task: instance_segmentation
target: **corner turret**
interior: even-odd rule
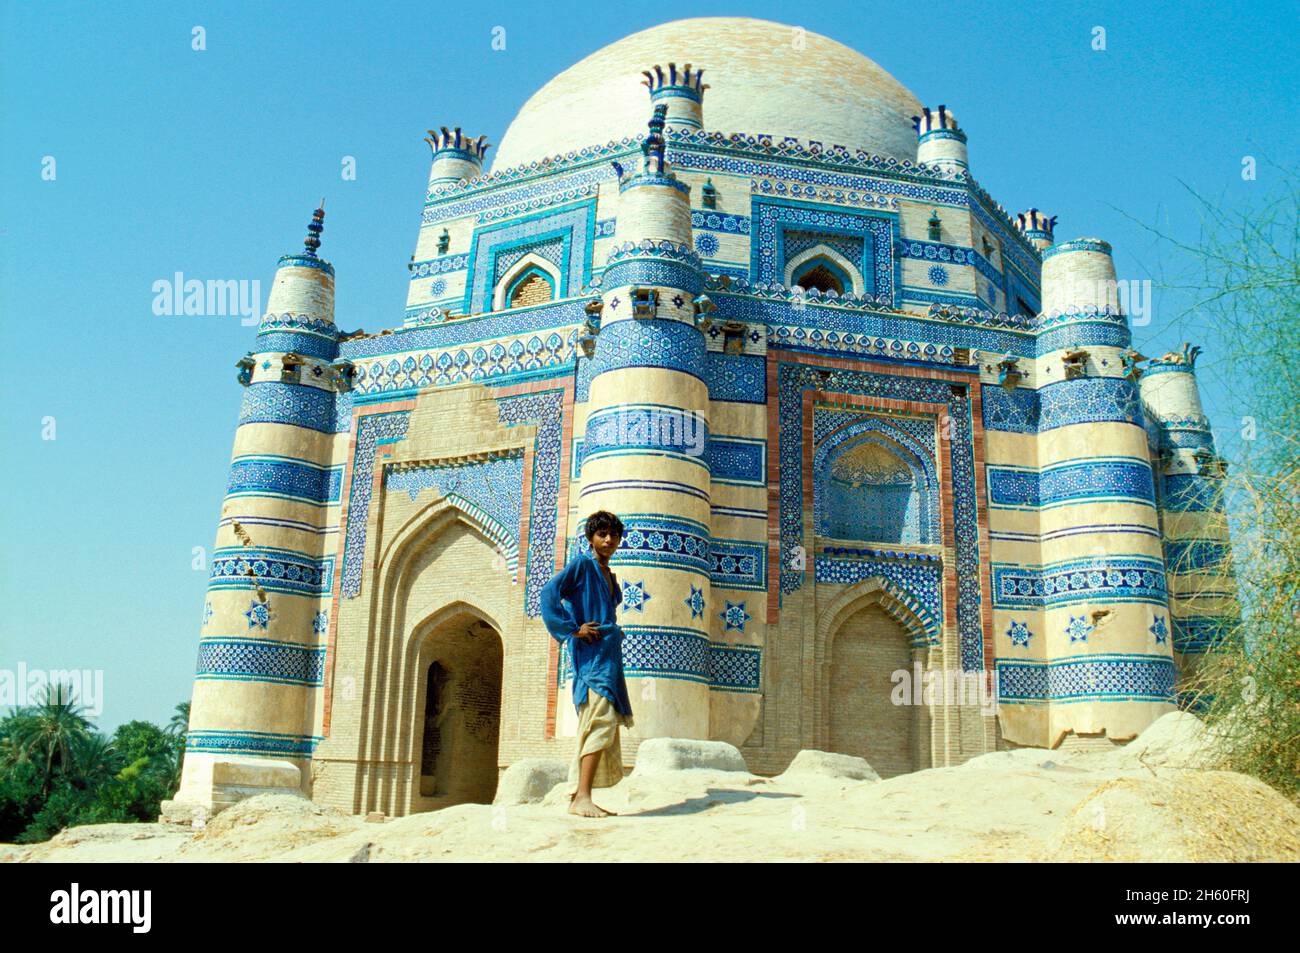
[[[911,117],[918,136],[917,160],[920,164],[935,166],[946,172],[952,173],[968,171],[967,135],[960,129],[954,116],[943,104],[934,109],[925,108],[921,115]]]

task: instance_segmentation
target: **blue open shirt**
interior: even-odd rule
[[[610,587],[593,551],[573,558],[541,591],[541,612],[543,620],[553,637],[562,644],[568,643],[575,673],[573,692],[575,708],[586,702],[589,689],[608,699],[620,714],[630,716],[632,712],[624,678],[621,647],[623,633],[616,621],[616,606]],[[600,627],[600,638],[588,642],[573,637],[583,622],[592,622]]]

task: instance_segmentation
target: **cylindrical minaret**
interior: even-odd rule
[[[668,106],[664,121],[667,127],[680,127],[695,130],[703,128],[702,100],[704,91],[709,87],[702,83],[702,70],[693,70],[689,63],[680,69],[673,63],[668,63],[666,70],[661,64],[643,72],[643,84],[649,88],[652,104]]]
[[[1171,642],[1182,678],[1190,674],[1194,665],[1232,625],[1236,615],[1234,588],[1228,567],[1229,537],[1221,490],[1224,469],[1201,404],[1194,367],[1201,348],[1190,345],[1148,363],[1140,380],[1141,397],[1155,424],[1157,473],[1166,564],[1170,581],[1170,616],[1165,633]]]
[[[710,598],[708,551],[710,532],[710,476],[707,452],[709,398],[705,377],[705,340],[696,323],[694,302],[702,288],[701,264],[692,250],[689,187],[676,178],[666,162],[663,131],[669,106],[656,103],[639,169],[621,172],[619,187],[619,236],[628,239],[610,253],[601,283],[602,319],[594,355],[584,439],[579,517],[603,508],[620,515],[626,527],[623,545],[612,561],[625,591],[619,619],[625,633],[624,657],[635,721],[633,737],[709,737],[709,612],[717,612]],[[586,541],[580,524],[576,536]]]
[[[967,144],[966,134],[959,128],[955,117],[943,104],[936,109],[924,108],[922,115],[913,117],[913,124],[918,136],[917,161],[922,164],[936,166],[947,172],[967,171],[968,167]]]
[[[1042,252],[1053,244],[1053,233],[1057,220],[1056,216],[1049,217],[1035,208],[1031,208],[1026,211],[1017,215],[1016,224],[1018,229],[1024,236],[1038,251]]]
[[[282,257],[253,351],[239,363],[245,391],[234,443],[230,476],[212,555],[181,786],[175,800],[163,803],[165,819],[183,821],[199,812],[211,814],[238,799],[269,790],[309,792],[313,709],[322,681],[325,633],[333,568],[323,549],[334,434],[334,399],[340,372],[333,366],[338,336],[333,320],[334,268],[316,255],[325,211],[320,207],[313,217],[304,253]]]
[[[1172,708],[1174,671],[1169,643],[1157,637],[1159,619],[1167,615],[1166,581],[1147,443],[1137,386],[1125,365],[1131,337],[1126,317],[1120,312],[1111,246],[1095,238],[1053,245],[1043,252],[1042,284],[1044,311],[1036,352],[1038,415],[1038,507],[1042,562],[1032,596],[1041,598],[1048,672],[1049,744],[1055,745],[1068,732],[1125,741]]]
[[[481,174],[483,160],[489,147],[485,135],[474,139],[463,134],[459,126],[450,131],[444,126],[439,130],[429,130],[425,141],[429,143],[432,150],[432,163],[428,185],[429,189],[475,178]]]

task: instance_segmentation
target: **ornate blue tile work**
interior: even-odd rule
[[[757,646],[711,643],[709,649],[710,689],[716,691],[753,693],[758,691],[760,686],[761,648]]]
[[[1008,392],[1001,385],[985,384],[980,387],[984,428],[990,430],[1024,433],[1037,433],[1039,428],[1039,404],[1036,390],[1026,388],[1017,388]]]
[[[535,334],[543,338],[552,332],[565,336],[584,321],[583,299],[571,299],[529,308],[520,308],[443,322],[440,314],[432,315],[438,323],[399,328],[389,334],[380,334],[341,342],[339,356],[357,362],[366,357],[387,357],[402,353],[449,348],[457,345],[488,344],[501,338]],[[410,324],[417,315],[417,310],[407,312],[406,319]]]
[[[819,408],[814,411],[814,526],[819,534],[846,539],[861,539],[882,542],[934,543],[940,540],[938,504],[940,492],[934,460],[935,422],[868,414],[856,415]],[[840,468],[845,454],[855,451],[867,443],[881,448],[908,470],[911,478],[906,486],[893,487],[878,485],[879,475]],[[817,443],[818,425],[828,436]],[[843,484],[847,481],[862,485],[859,490]]]
[[[761,647],[756,645],[709,642],[701,635],[690,630],[665,627],[622,626],[626,637],[623,644],[625,672],[629,675],[675,678],[708,683],[713,691],[752,693],[759,692],[761,673]],[[566,645],[561,647],[557,682],[562,685],[572,678],[571,658]]]
[[[1070,616],[1064,631],[1071,643],[1078,642],[1086,642],[1089,636],[1094,630],[1095,626],[1088,621],[1085,616]]]
[[[766,569],[766,545],[761,542],[713,538],[710,543],[708,556],[709,570],[712,585],[719,587],[765,591],[767,586]]]
[[[676,678],[705,683],[710,681],[710,642],[704,635],[695,630],[675,627],[622,624],[624,639],[622,646],[624,669],[626,675]]]
[[[1038,389],[1039,409],[1039,430],[1044,431],[1077,423],[1114,422],[1142,425],[1142,414],[1136,384],[1126,378],[1094,377],[1048,384]]]
[[[1160,559],[1136,555],[1079,558],[1052,563],[1039,568],[1008,564],[992,564],[992,577],[995,608],[1050,608],[1081,603],[1144,602],[1162,606],[1168,604],[1164,566]]]
[[[1033,634],[1026,623],[1022,621],[1012,620],[1006,634],[1013,646],[1029,647]]]
[[[1067,703],[1087,701],[1152,701],[1173,703],[1175,672],[1172,658],[1158,655],[1112,655],[1098,654],[1058,660],[1046,663],[1002,658],[996,660],[999,704]]]
[[[724,213],[713,210],[692,210],[692,231],[697,232],[720,232],[732,234],[746,235],[750,234],[750,219],[745,216]]]
[[[591,193],[590,187],[615,178],[614,169],[607,163],[599,163],[563,176],[555,176],[506,189],[491,189],[468,194],[456,188],[427,202],[422,217],[422,224],[426,225],[466,217],[480,213],[499,214],[505,208],[530,206],[537,208],[571,200],[575,196]],[[630,143],[627,151],[633,151],[636,147]]]
[[[751,270],[756,282],[781,283],[786,260],[784,246],[786,231],[811,231],[852,236],[864,243],[863,253],[854,263],[861,263],[867,291],[893,299],[897,264],[894,258],[893,243],[897,227],[896,218],[868,214],[840,207],[755,198],[750,212],[756,224],[751,233]]]
[[[703,257],[711,257],[718,253],[720,244],[717,238],[712,234],[705,232],[697,232],[694,237],[694,247],[696,252]]]
[[[895,178],[887,179],[833,170],[806,163],[781,162],[742,156],[724,156],[705,148],[684,149],[678,146],[669,155],[675,168],[706,172],[718,172],[754,178],[770,177],[795,178],[808,185],[834,189],[849,190],[844,196],[846,201],[857,201],[859,193],[882,192],[927,203],[967,206],[968,194],[964,186],[943,187]],[[771,193],[786,185],[782,182],[775,186],[765,182],[760,185],[760,193]],[[787,195],[793,193],[796,187],[788,187]]]
[[[1131,345],[1131,333],[1124,318],[1120,316],[1118,324],[1113,317],[1098,316],[1094,318],[1081,317],[1061,327],[1053,327],[1042,332],[1037,339],[1036,354],[1041,358],[1055,351],[1076,346],[1088,346],[1093,345],[1126,348]]]
[[[238,589],[253,590],[259,587],[268,592],[281,592],[302,595],[317,595],[331,591],[334,560],[332,556],[314,557],[288,550],[264,547],[223,547],[214,549],[208,589]]]
[[[703,618],[705,607],[705,600],[702,588],[696,586],[691,583],[689,596],[684,602],[691,610],[693,620],[697,618]]]
[[[761,439],[711,436],[708,447],[709,466],[713,483],[735,485],[766,486],[766,441]]]
[[[478,521],[505,559],[507,571],[513,574],[516,570],[522,505],[523,455],[521,450],[504,457],[480,462],[446,466],[416,467],[385,471],[386,488],[407,491],[413,501],[422,489],[432,488],[446,496]]]
[[[1240,620],[1229,617],[1216,617],[1200,616],[1183,618],[1172,616],[1174,650],[1182,654],[1195,654],[1210,651],[1232,638],[1240,629]]]
[[[1189,540],[1166,540],[1164,544],[1165,561],[1170,572],[1176,573],[1193,572],[1209,569],[1223,569],[1230,552],[1230,546],[1223,542],[1201,539]]]
[[[465,312],[475,314],[490,311],[494,280],[497,274],[497,259],[502,254],[542,243],[542,247],[549,247],[549,243],[559,240],[564,248],[559,263],[563,282],[556,296],[566,297],[584,286],[591,273],[591,251],[595,220],[595,201],[590,201],[562,210],[538,213],[502,224],[476,230],[470,254],[471,268],[466,291]]]
[[[1169,511],[1223,511],[1222,489],[1223,483],[1221,479],[1214,477],[1205,477],[1193,474],[1167,474],[1162,477],[1162,508]]]
[[[1169,628],[1166,616],[1158,614],[1154,616],[1153,622],[1148,631],[1152,634],[1155,640],[1156,644],[1162,645],[1167,643],[1169,635]]]
[[[255,348],[258,354],[295,352],[301,355],[326,360],[333,360],[338,348],[333,339],[311,334],[270,331],[259,333],[256,339]]]
[[[311,386],[270,381],[250,383],[245,389],[238,424],[259,423],[278,423],[289,424],[323,432],[334,432],[334,392]]]
[[[440,275],[445,275],[452,272],[467,269],[470,260],[468,254],[458,254],[456,255],[448,255],[435,259],[412,263],[409,268],[412,281]]]
[[[767,401],[765,360],[761,355],[734,355],[717,352],[708,352],[706,359],[705,378],[708,385],[710,399],[763,404]]]
[[[892,592],[900,591],[912,597],[907,603],[921,620],[931,644],[939,644],[943,617],[941,565],[938,561],[922,561],[885,559],[862,556],[835,556],[823,554],[815,558],[815,579],[818,584],[832,584],[849,585],[871,578],[882,578],[893,584]]]
[[[511,268],[527,255],[531,254],[550,262],[558,267],[563,266],[566,247],[563,235],[556,237],[510,245],[503,249],[498,246],[494,251],[493,285],[498,284]]]
[[[587,420],[583,444],[583,462],[603,457],[631,454],[642,456],[650,454],[680,458],[707,468],[708,428],[703,414],[662,405],[628,403],[605,408],[592,413]]]
[[[793,229],[787,229],[780,233],[778,240],[781,246],[776,259],[781,263],[781,274],[792,259],[818,246],[826,246],[846,259],[865,275],[871,272],[870,263],[866,257],[866,244],[861,236],[851,236]],[[783,280],[779,274],[775,280]]]
[[[705,367],[705,346],[702,334],[691,325],[678,321],[655,319],[645,320],[630,319],[604,323],[597,340],[594,360],[579,362],[576,400],[587,400],[591,380],[605,372],[632,367],[651,367],[679,371],[700,379]]]
[[[625,530],[621,545],[611,559],[611,566],[631,566],[672,567],[703,574],[709,570],[709,547],[708,528],[701,523],[686,519],[658,514],[626,513],[621,515]],[[571,541],[570,549],[583,553],[589,552],[591,547],[584,533]]]
[[[367,527],[368,510],[371,500],[374,460],[377,444],[397,441],[404,437],[409,423],[410,411],[393,412],[369,415],[361,418],[358,427],[352,477],[349,496],[344,549],[341,592],[343,596],[353,599],[360,591]]]
[[[809,341],[816,341],[812,334],[817,331],[828,341],[832,333],[840,336],[853,335],[857,341],[873,338],[917,342],[922,346],[928,343],[937,348],[965,347],[1027,357],[1034,356],[1034,337],[1029,333],[911,317],[899,314],[874,312],[859,305],[837,305],[820,303],[810,297],[799,300],[783,295],[774,299],[745,294],[709,290],[709,296],[718,307],[714,323],[735,320],[777,328],[785,326],[804,328]]]
[[[232,463],[226,496],[244,495],[267,496],[321,504],[338,502],[343,466],[323,467],[306,461],[283,457],[263,455],[246,455],[238,458]]]
[[[525,611],[531,618],[540,615],[540,591],[554,573],[558,539],[559,495],[563,433],[564,392],[561,388],[497,399],[499,421],[505,425],[533,424],[537,425],[529,514],[530,524],[526,568]]]
[[[939,263],[974,267],[998,288],[1002,287],[1003,277],[990,262],[973,249],[944,243],[930,242],[907,238],[899,243],[900,256],[909,259],[935,262],[936,266],[942,268]]]
[[[537,372],[553,367],[559,374],[575,360],[576,329],[561,329],[507,341],[486,342],[477,346],[437,352],[408,353],[400,360],[396,357],[358,365],[359,374],[353,390],[356,394],[367,395],[390,392],[394,394],[411,393],[423,387],[440,386],[471,380],[490,381],[499,386],[516,377],[536,376]]]
[[[633,583],[622,583],[623,597],[621,608],[625,611],[632,611],[643,612],[645,603],[651,600],[651,594],[646,590],[643,580]]]
[[[1095,377],[1051,383],[1036,390],[1018,388],[1009,393],[999,385],[986,384],[981,387],[985,429],[1027,433],[1039,432],[1079,423],[1116,422],[1143,426],[1143,417],[1135,383],[1124,378]]]
[[[983,637],[980,610],[979,552],[972,424],[968,389],[947,381],[844,370],[781,362],[778,373],[780,483],[781,594],[797,591],[803,584],[803,573],[794,568],[794,547],[803,545],[802,434],[802,391],[812,389],[945,405],[952,423],[951,438],[954,537],[956,546],[957,614],[962,669],[970,671],[983,668]]]
[[[747,622],[752,621],[752,616],[746,611],[744,602],[736,603],[724,599],[726,607],[719,615],[724,623],[724,631],[736,630],[743,633]]]
[[[271,757],[310,758],[321,738],[317,736],[248,731],[190,730],[186,736],[186,750],[209,753]]]
[[[613,237],[616,233],[616,218],[610,218],[597,220],[593,236],[596,239]]]
[[[196,678],[207,680],[238,680],[261,681],[310,686],[322,686],[325,648],[263,639],[223,639],[204,639],[200,642]]]
[[[270,600],[260,601],[255,600],[250,603],[249,609],[243,613],[248,620],[248,629],[259,628],[264,630],[268,628],[271,616]]]
[[[1136,458],[1115,457],[1061,462],[1041,471],[1023,467],[989,465],[987,469],[990,507],[1013,509],[1031,509],[1090,502],[1131,502],[1155,506],[1154,481],[1149,462]]]

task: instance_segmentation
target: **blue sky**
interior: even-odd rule
[[[152,283],[173,277],[259,280],[269,290],[277,256],[299,249],[311,211],[323,194],[329,209],[322,252],[338,269],[337,323],[373,331],[400,322],[428,167],[427,127],[457,124],[496,143],[523,100],[552,76],[602,45],[672,17],[651,4],[549,2],[535,5],[448,4],[4,4],[0,9],[0,303],[9,381],[3,420],[5,491],[0,527],[0,668],[104,670],[103,728],[137,717],[163,722],[175,704],[189,698],[207,572],[191,568],[193,548],[212,546],[241,395],[233,364],[252,345],[254,330],[235,317],[155,316]],[[1006,3],[896,4],[855,2],[690,4],[690,15],[745,15],[792,23],[835,38],[875,59],[927,104],[951,106],[968,133],[974,176],[1012,212],[1034,205],[1060,217],[1057,239],[1098,235],[1114,244],[1119,277],[1154,280],[1155,320],[1134,337],[1149,356],[1179,345],[1184,301],[1159,285],[1188,267],[1137,223],[1195,241],[1200,221],[1183,183],[1232,208],[1256,202],[1269,190],[1269,161],[1294,163],[1297,141],[1289,113],[1300,79],[1291,42],[1295,8],[1289,4]],[[1215,340],[1202,337],[1201,381],[1218,434],[1234,432],[1240,412],[1216,367]],[[1259,158],[1259,180],[1241,180],[1244,155]],[[356,181],[341,180],[342,157],[356,159]],[[1095,26],[1106,29],[1106,51],[1091,49]],[[505,27],[506,50],[492,49],[492,28]],[[206,31],[206,50],[190,48],[195,25]],[[53,182],[41,177],[46,155],[56,162]],[[43,420],[53,417],[56,440],[42,439]]]

